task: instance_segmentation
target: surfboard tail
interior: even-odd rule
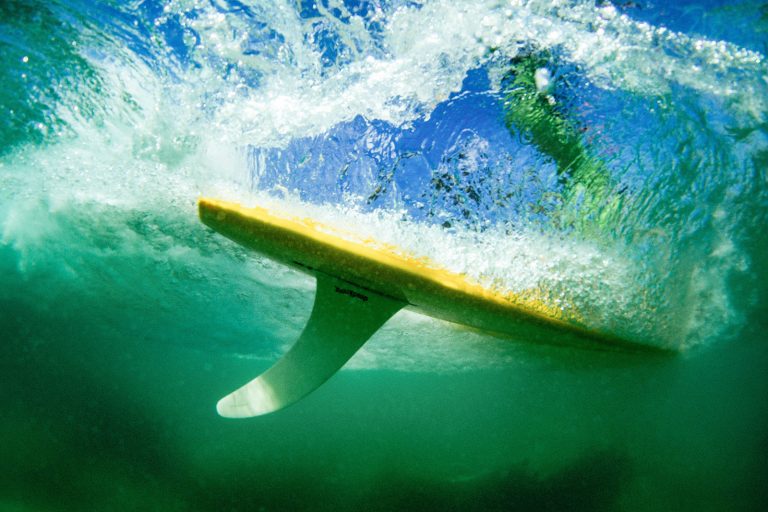
[[[358,287],[323,274],[317,274],[317,288],[312,313],[304,330],[292,348],[272,367],[255,379],[220,400],[217,405],[217,411],[221,416],[229,418],[243,418],[263,415],[282,409],[304,397],[319,387],[341,368],[384,323],[406,304],[402,302]]]

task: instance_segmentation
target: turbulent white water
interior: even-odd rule
[[[448,109],[471,71],[481,69],[489,76],[488,94],[497,94],[508,60],[529,47],[557,49],[598,92],[660,99],[680,89],[693,98],[705,97],[739,124],[762,124],[766,110],[766,67],[763,55],[728,43],[680,33],[634,21],[611,6],[595,7],[591,2],[437,1],[373,3],[366,15],[352,13],[340,2],[318,3],[316,15],[302,17],[292,2],[253,2],[227,12],[203,1],[170,2],[152,24],[178,23],[188,56],[185,61],[167,47],[158,28],[144,51],[129,50],[125,42],[139,22],[105,28],[86,25],[78,40],[79,52],[97,70],[101,83],[87,94],[64,91],[55,111],[66,127],[46,145],[17,147],[0,162],[0,240],[21,281],[46,289],[82,297],[88,307],[98,308],[105,297],[140,305],[165,304],[202,311],[216,319],[256,317],[233,327],[218,319],[201,334],[215,340],[254,326],[273,335],[272,342],[258,347],[236,346],[232,352],[268,357],[301,328],[311,303],[311,282],[250,256],[202,228],[195,217],[195,201],[202,194],[251,204],[268,202],[281,195],[296,211],[357,230],[502,290],[537,290],[567,315],[585,317],[590,325],[651,344],[682,348],[708,342],[742,322],[742,315],[733,305],[727,279],[735,273],[747,273],[752,263],[736,246],[735,222],[725,214],[738,195],[726,196],[703,214],[712,218],[705,260],[685,256],[685,236],[672,241],[669,226],[654,228],[648,215],[635,223],[632,241],[619,237],[591,238],[501,222],[479,231],[415,221],[401,209],[370,211],[358,202],[302,204],[299,191],[264,185],[247,157],[253,148],[280,153],[293,141],[308,137],[323,139],[329,130],[362,117],[407,134],[416,122],[428,121],[440,104]],[[352,363],[357,366],[420,369],[459,368],[501,364],[516,350],[442,324],[407,314],[400,316]],[[376,187],[376,175],[360,176],[353,199]],[[367,151],[397,154],[396,142],[382,137]],[[477,135],[474,147],[501,158],[484,137]],[[173,308],[166,308],[157,320],[167,327],[175,324]],[[286,175],[305,172],[310,196],[313,176],[296,165],[285,168]],[[637,159],[624,163],[634,169],[649,158],[639,146]],[[648,187],[663,173],[661,166],[647,170]],[[661,201],[638,192],[635,206]],[[319,42],[331,40],[336,47],[330,58]],[[675,219],[674,230],[685,233],[686,217]],[[96,113],[83,113],[82,102],[97,104]]]
[[[235,84],[215,116],[216,124],[226,131],[227,141],[260,146],[283,146],[292,138],[319,134],[339,123],[360,115],[401,125],[428,114],[451,94],[459,91],[468,71],[491,62],[503,62],[531,44],[545,48],[562,47],[572,62],[582,66],[591,80],[600,87],[617,88],[645,95],[663,94],[675,83],[699,92],[734,98],[743,111],[762,120],[765,110],[764,56],[722,41],[684,35],[630,19],[610,5],[595,8],[590,2],[546,1],[464,1],[436,1],[407,3],[371,17],[384,20],[384,31],[375,39],[364,27],[368,21],[352,15],[347,25],[330,16],[324,16],[350,53],[342,63],[326,68],[321,54],[305,42],[313,27],[313,18],[301,20],[288,4],[254,4],[259,17],[270,20],[270,27],[284,36],[265,56],[243,56],[253,34],[245,21],[208,8],[203,15],[187,23],[201,38],[199,53],[221,65],[221,59],[236,68],[228,79]],[[257,70],[264,81],[256,90],[237,85],[239,69]],[[204,67],[192,82],[211,80],[211,68]],[[182,2],[179,12],[185,12],[191,7]],[[504,72],[502,65],[492,71]]]

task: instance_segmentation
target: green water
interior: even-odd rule
[[[763,510],[768,504],[768,274],[766,270],[768,203],[764,24],[762,3],[695,5],[668,18],[662,8],[623,6],[628,16],[660,16],[647,26],[590,2],[321,2],[316,5],[275,0],[247,4],[210,2],[2,2],[0,14],[0,511],[583,510]],[[597,352],[497,338],[406,312],[398,313],[335,377],[308,398],[276,414],[236,422],[216,416],[216,401],[270,366],[295,340],[311,312],[313,280],[254,256],[200,225],[194,203],[201,194],[254,203],[276,195],[330,221],[359,224],[361,230],[508,289],[530,287],[572,317],[668,351],[661,353]],[[556,109],[527,89],[562,137],[525,133],[525,102],[516,114],[502,105],[511,98],[504,80],[523,48],[543,50],[556,72]],[[565,177],[579,173],[608,175],[584,204]],[[579,169],[569,168],[569,150],[581,154]]]
[[[689,510],[758,510],[765,499],[766,404],[766,351],[760,333],[747,331],[734,344],[685,357],[640,359],[630,356],[540,350],[506,369],[462,372],[448,375],[385,371],[343,372],[302,403],[273,416],[238,422],[216,418],[212,406],[219,397],[254,375],[260,365],[220,356],[213,350],[190,350],[171,343],[185,333],[136,327],[135,337],[109,326],[123,323],[112,315],[79,322],[70,307],[57,303],[56,312],[4,302],[3,309],[15,313],[1,325],[13,343],[4,347],[2,494],[4,510],[333,510],[345,509],[498,510],[522,509],[569,510],[655,510],[668,507]]]

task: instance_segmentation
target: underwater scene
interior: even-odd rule
[[[761,0],[600,1],[564,0],[0,0],[0,511],[250,511],[767,510],[768,495],[768,3]],[[337,374],[308,397],[278,412],[242,420],[220,417],[216,402],[273,365],[297,340],[313,311],[315,278],[250,251],[200,223],[197,200],[204,197],[274,208],[375,239],[501,293],[531,296],[564,320],[637,347],[586,348],[517,333],[500,336],[403,309],[386,322]]]

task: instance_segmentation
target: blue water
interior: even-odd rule
[[[768,348],[766,344],[768,185],[768,6],[758,1],[637,2],[519,1],[131,1],[5,1],[0,4],[0,401],[0,511],[127,510],[764,510],[768,502]],[[216,416],[215,401],[269,367],[299,335],[312,307],[314,280],[247,252],[198,223],[195,204],[200,196],[285,207],[399,246],[497,289],[533,295],[573,321],[664,351],[644,353],[603,352],[532,343],[523,336],[502,339],[410,313],[400,312],[329,382],[300,403],[272,415],[237,422]],[[533,84],[534,70],[550,82]]]

